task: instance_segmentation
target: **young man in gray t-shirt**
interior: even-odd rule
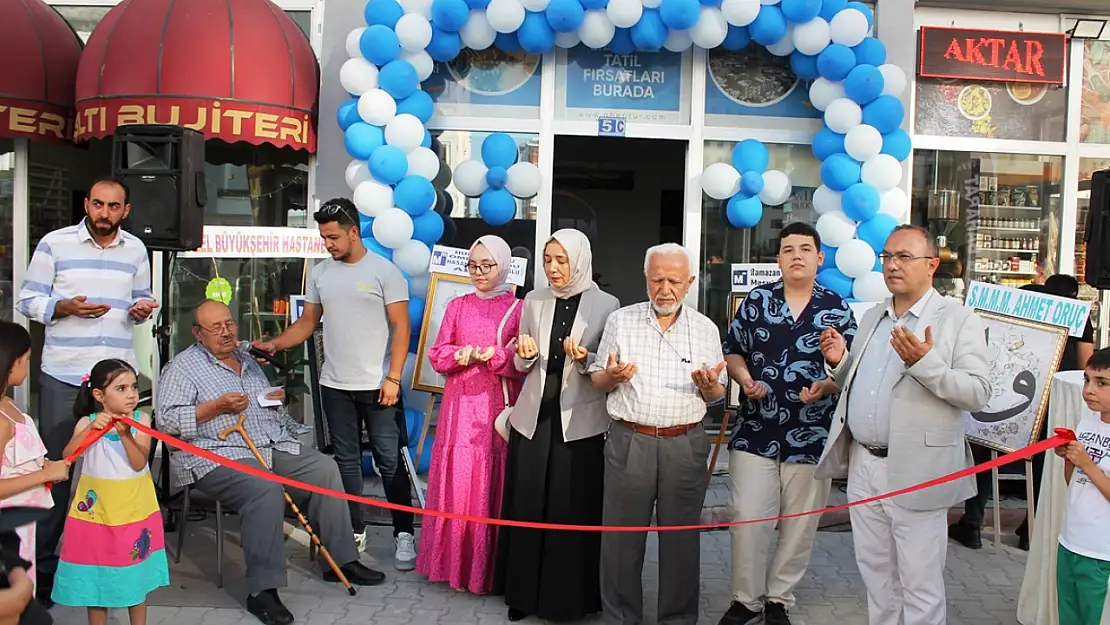
[[[410,333],[407,280],[392,263],[368,251],[362,242],[356,208],[348,199],[330,199],[314,216],[332,259],[317,263],[308,278],[305,307],[300,319],[274,340],[257,343],[258,348],[271,353],[296,346],[310,338],[327,309],[327,324],[324,329],[324,363],[320,377],[321,401],[328,425],[332,447],[347,494],[362,495],[362,473],[360,423],[367,428],[375,465],[383,480],[388,502],[408,506],[413,505],[409,477],[400,452],[408,443],[400,387],[402,371],[408,354]],[[414,514],[393,510],[392,515],[396,544],[395,565],[398,570],[411,570],[415,567]],[[365,529],[360,504],[350,502],[350,511],[359,547],[365,549]]]

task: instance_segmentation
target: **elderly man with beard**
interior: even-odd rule
[[[258,363],[249,355],[250,344],[237,338],[237,325],[226,305],[212,300],[203,302],[195,310],[193,332],[196,342],[168,363],[159,380],[158,413],[160,429],[212,453],[264,470],[242,437],[235,435],[221,441],[220,432],[238,423],[239,415],[246,414],[244,428],[275,474],[335,491],[342,491],[342,482],[335,461],[313,449],[302,446],[293,434],[289,417],[277,408],[262,406],[259,400],[271,385]],[[265,625],[288,625],[294,618],[278,598],[277,589],[287,585],[283,529],[285,504],[282,486],[186,453],[174,453],[170,462],[178,482],[195,485],[206,494],[218,499],[241,516],[242,544],[246,564],[247,610]],[[347,506],[342,499],[288,490],[348,580],[355,585],[376,585],[385,580],[384,574],[361,565]],[[265,395],[267,400],[284,400],[283,389]],[[323,575],[324,581],[339,582],[338,577],[329,569]]]
[[[130,211],[128,188],[119,180],[105,177],[94,182],[84,201],[85,217],[77,224],[47,233],[37,245],[18,295],[17,308],[25,317],[45,325],[45,342],[41,356],[40,399],[37,415],[49,459],[59,460],[74,431],[73,404],[83,377],[99,361],[115,357],[135,365],[132,336],[135,325],[146,321],[158,306],[151,292],[151,276],[147,250],[141,240],[119,228]],[[37,524],[37,589],[40,600],[48,606],[58,560],[55,552],[63,530],[70,493],[70,480],[54,482],[51,492],[55,504],[49,517]]]
[[[622,308],[609,316],[597,351],[598,357],[590,368],[594,386],[607,394],[607,411],[613,419],[605,445],[603,526],[647,526],[655,509],[658,526],[698,524],[707,487],[706,462],[711,445],[701,424],[707,405],[724,399],[725,366],[719,333],[713,321],[682,303],[695,279],[692,257],[684,247],[671,243],[649,248],[644,261],[649,301]],[[600,576],[603,611],[606,625],[640,625],[643,621],[642,571],[646,544],[646,533],[607,532],[602,535]],[[659,533],[659,584],[657,617],[659,623],[695,625],[699,604],[700,538],[697,530]]]

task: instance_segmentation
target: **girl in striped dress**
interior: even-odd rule
[[[57,604],[88,608],[89,625],[107,625],[107,608],[128,608],[131,625],[146,625],[146,597],[152,590],[170,583],[161,515],[147,462],[151,438],[112,418],[126,415],[148,426],[151,418],[135,409],[138,401],[138,385],[135,370],[123,360],[112,359],[99,362],[83,382],[74,407],[77,422],[73,438],[65,450],[67,456],[75,450],[92,430],[112,429],[85,452],[82,471],[67,519],[52,598]]]

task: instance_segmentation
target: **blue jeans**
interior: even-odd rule
[[[379,390],[347,391],[321,386],[321,402],[327,421],[333,453],[340,472],[345,493],[362,496],[363,477],[361,458],[361,425],[366,428],[375,464],[383,482],[387,500],[397,505],[412,506],[412,498],[409,476],[400,451],[407,446],[407,430],[404,420],[404,409],[400,400],[395,406],[383,406],[378,402]],[[402,532],[414,534],[414,513],[391,510],[395,536]],[[361,532],[364,527],[360,503],[348,502],[354,532]]]

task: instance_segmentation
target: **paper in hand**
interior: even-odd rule
[[[282,405],[282,401],[273,399],[268,399],[267,395],[283,389],[279,386],[270,387],[261,392],[257,397],[258,402],[261,407],[279,407]]]

